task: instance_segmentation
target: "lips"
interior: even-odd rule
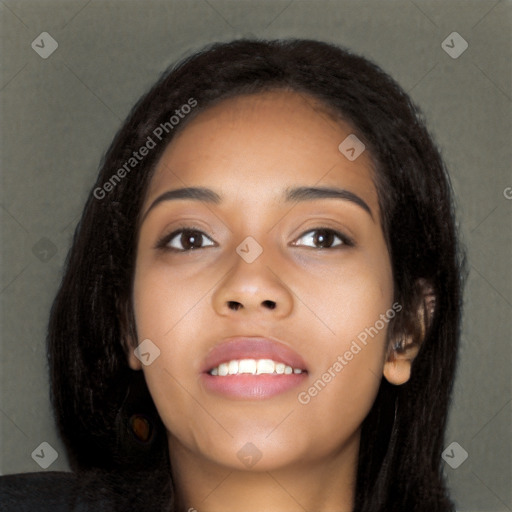
[[[227,340],[216,346],[210,351],[201,367],[200,381],[206,391],[225,397],[244,400],[265,399],[284,393],[304,383],[308,373],[306,365],[301,356],[290,348],[278,341],[259,337],[235,337]],[[269,373],[250,373],[242,371],[235,374],[226,374],[226,372],[218,372],[219,366],[238,361],[244,365],[250,360],[259,362],[266,361],[265,365],[270,365],[272,361],[276,363],[275,367],[284,366],[298,371]]]

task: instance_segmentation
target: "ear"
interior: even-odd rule
[[[134,370],[139,370],[142,368],[142,364],[139,359],[135,357],[134,350],[136,346],[136,338],[137,340],[135,325],[135,321],[132,315],[131,310],[127,301],[116,300],[118,314],[120,319],[121,343],[125,353],[129,367]]]
[[[414,305],[408,316],[410,317],[403,322],[399,323],[402,327],[399,332],[390,339],[390,345],[388,348],[387,358],[383,369],[383,373],[388,382],[395,385],[402,385],[410,379],[412,364],[417,355],[426,336],[426,334],[432,322],[436,305],[436,298],[434,290],[431,284],[426,279],[419,279],[416,283],[416,296],[413,302]]]

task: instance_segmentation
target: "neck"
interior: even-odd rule
[[[216,464],[207,459],[189,451],[174,439],[172,443],[171,462],[174,486],[177,493],[178,512],[238,512],[242,510],[246,512],[304,512],[304,510],[314,510],[318,512],[353,512],[355,493],[357,462],[360,436],[358,432],[354,440],[349,442],[336,454],[316,459],[300,460],[292,465],[271,469],[267,471],[241,470]]]

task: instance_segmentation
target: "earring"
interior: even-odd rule
[[[133,414],[129,419],[129,423],[132,433],[138,442],[147,443],[152,440],[153,434],[153,427],[152,423],[146,415],[140,414]]]

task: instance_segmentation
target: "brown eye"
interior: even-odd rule
[[[169,249],[183,252],[215,245],[215,243],[202,232],[194,229],[183,229],[174,232],[163,241],[162,246]],[[204,246],[205,240],[212,242],[205,245]]]
[[[350,239],[341,233],[328,228],[318,228],[309,231],[303,234],[294,245],[307,245],[304,243],[299,243],[301,239],[312,245],[313,248],[327,249],[345,245],[350,246],[354,245]]]

